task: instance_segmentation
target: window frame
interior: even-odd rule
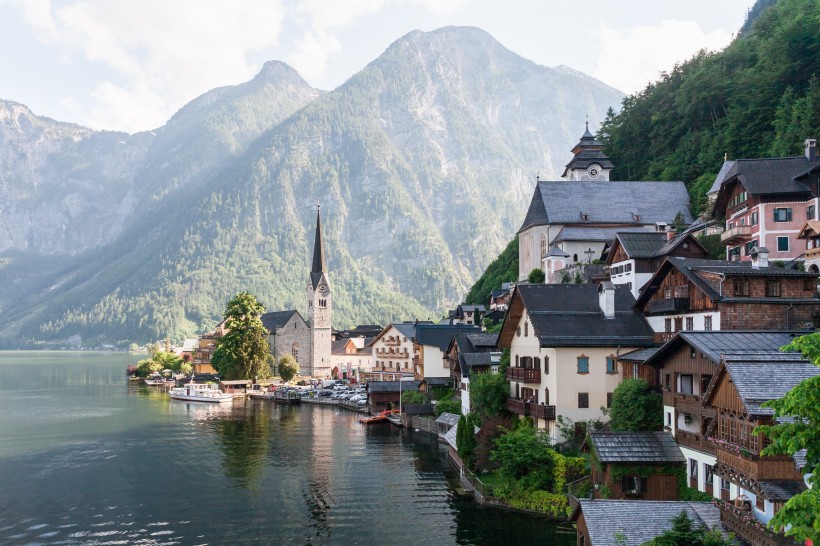
[[[589,409],[589,392],[578,392],[578,409]]]
[[[765,285],[765,297],[782,297],[782,288],[780,280],[773,279],[771,280],[766,280]]]
[[[777,236],[776,241],[776,247],[778,252],[789,252],[790,248],[790,242],[788,236]],[[785,241],[785,245],[780,244]]]
[[[617,374],[617,360],[614,354],[606,357],[606,374]]]
[[[777,223],[783,223],[792,221],[792,207],[778,207],[773,209],[773,221]]]
[[[589,374],[589,357],[583,354],[577,357],[577,374]],[[583,364],[585,369],[582,369],[582,362]]]

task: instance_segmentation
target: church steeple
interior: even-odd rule
[[[609,181],[609,173],[615,166],[603,151],[604,146],[589,130],[588,122],[587,120],[584,133],[577,144],[572,148],[573,158],[566,166],[562,175],[563,179],[570,180],[593,181]]]
[[[322,273],[326,271],[326,265],[323,245],[321,228],[320,205],[317,205],[317,212],[316,229],[314,245],[313,259],[311,273]]]
[[[332,297],[324,251],[321,224],[320,206],[317,205],[316,233],[315,234],[312,265],[306,292],[307,300],[307,317],[310,328],[311,363],[310,376],[328,378],[330,374],[331,344]]]

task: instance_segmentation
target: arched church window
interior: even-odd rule
[[[298,356],[299,350],[298,343],[293,342],[292,346],[292,350],[291,348],[292,355],[297,362],[298,362]]]
[[[540,238],[540,244],[541,254],[540,254],[542,259],[546,257],[547,253],[547,244],[546,237],[543,233]]]
[[[575,254],[573,254],[573,261],[576,262],[578,261],[578,257],[577,253]]]

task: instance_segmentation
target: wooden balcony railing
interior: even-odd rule
[[[541,371],[539,368],[519,368],[511,366],[507,368],[507,372],[506,377],[508,381],[516,381],[526,383],[540,383]]]
[[[649,312],[654,313],[669,312],[684,311],[689,309],[689,297],[672,297],[650,301],[649,304]]]
[[[513,398],[508,398],[507,403],[507,409],[513,413],[523,416],[530,416],[548,421],[554,421],[556,418],[555,406],[551,406],[540,404],[525,402],[525,401]]]
[[[765,527],[763,523],[756,520],[748,512],[743,512],[739,509],[727,503],[718,503],[719,506],[721,523],[733,533],[747,542],[759,546],[797,546],[797,542],[781,534],[776,534]],[[748,521],[751,516],[752,521]]]
[[[655,332],[653,335],[653,343],[665,343],[672,339],[676,334],[676,332]]]
[[[802,480],[802,475],[797,470],[791,457],[783,456],[769,456],[759,457],[756,453],[749,451],[747,455],[736,454],[718,446],[717,453],[717,462],[750,479],[755,480]]]
[[[701,397],[697,395],[680,393],[675,393],[673,398],[675,407],[679,412],[689,414],[693,417],[700,417],[702,408],[701,405]]]
[[[752,230],[752,226],[736,226],[726,230],[721,235],[721,243],[733,243],[748,239],[751,237]]]

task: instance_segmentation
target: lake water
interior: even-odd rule
[[[171,401],[165,391],[126,385],[124,367],[138,359],[132,355],[110,353],[0,352],[0,544],[365,544],[369,545],[406,544],[523,544],[574,545],[574,533],[543,519],[482,507],[455,494],[444,449],[434,437],[388,425],[364,426],[358,423],[359,416],[333,407],[278,406],[266,401],[234,401],[231,406]]]

